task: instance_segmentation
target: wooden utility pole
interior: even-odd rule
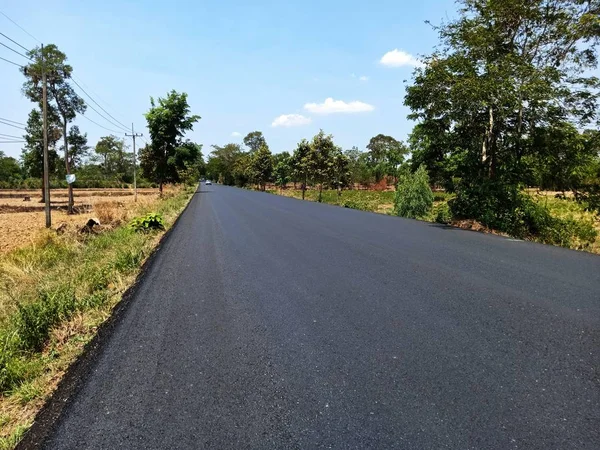
[[[45,65],[44,54],[44,47],[42,43],[41,48],[42,76],[43,92],[43,107],[42,105],[43,113],[43,174],[44,192],[45,214],[46,228],[51,228],[50,192],[49,177],[48,143],[47,105],[47,85]]]
[[[129,137],[132,137],[133,141],[133,173],[134,195],[134,201],[137,202],[137,194],[136,171],[136,137],[141,137],[144,135],[142,134],[136,134],[134,131],[134,126],[132,122],[132,134],[126,134],[128,133],[124,134]]]

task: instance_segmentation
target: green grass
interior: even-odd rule
[[[12,431],[11,434],[5,437],[0,437],[0,450],[9,450],[14,448],[19,442],[22,438],[25,433],[29,428],[30,424],[17,425]]]
[[[338,199],[338,192],[335,190],[323,190],[322,202],[345,207],[367,211],[387,213],[393,209],[393,204],[395,192],[391,191],[343,190],[341,195]],[[302,194],[301,190],[283,190],[281,195],[297,198],[302,198]],[[305,194],[305,199],[309,201],[317,201],[319,194],[318,190],[307,190]],[[279,194],[279,191],[272,190],[271,193]]]
[[[141,265],[160,237],[161,231],[137,232],[124,224],[118,228],[95,235],[49,235],[41,242],[0,257],[0,403],[3,425],[0,434],[0,448],[12,448],[29,424],[35,411],[41,404],[67,366],[80,352],[84,344],[92,338],[98,325],[108,317],[112,309],[138,272]],[[144,215],[151,211],[162,215],[166,229],[170,227],[191,196],[191,190],[185,190],[140,208],[135,214]]]

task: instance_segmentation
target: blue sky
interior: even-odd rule
[[[105,109],[126,125],[134,121],[136,130],[146,134],[144,114],[149,107],[149,96],[162,96],[172,89],[188,92],[192,111],[203,118],[187,137],[203,144],[205,156],[211,144],[238,142],[250,131],[262,130],[272,151],[293,150],[300,139],[312,137],[320,128],[334,135],[336,142],[345,149],[354,146],[364,149],[370,138],[380,132],[405,140],[412,127],[403,104],[405,81],[410,78],[416,62],[410,57],[430,53],[437,42],[436,33],[424,21],[438,22],[455,14],[455,4],[448,0],[423,0],[416,2],[382,1],[372,2],[339,0],[290,2],[278,1],[126,1],[106,0],[101,2],[61,1],[46,2],[23,0],[3,3],[0,10],[44,43],[54,43],[67,54],[76,78]],[[0,60],[0,117],[24,123],[33,105],[20,93],[23,78],[16,68]],[[28,48],[39,44],[0,14],[0,31]],[[91,145],[109,132],[80,118],[76,123],[87,133]],[[21,144],[0,144],[0,150],[12,156],[20,156]],[[0,46],[0,56],[22,64],[26,60]],[[116,128],[90,110],[87,117],[109,128]],[[0,133],[21,135],[20,130],[0,124]],[[1,37],[0,42],[11,44]]]

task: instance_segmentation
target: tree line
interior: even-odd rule
[[[392,137],[381,134],[371,138],[364,153],[355,147],[345,151],[335,144],[333,137],[322,130],[310,140],[303,139],[292,152],[285,151],[272,154],[262,132],[256,131],[247,134],[243,139],[244,147],[236,143],[229,143],[223,146],[215,145],[207,160],[205,172],[206,176],[222,183],[241,187],[252,185],[264,190],[268,182],[282,188],[291,183],[302,190],[303,198],[307,188],[312,186],[318,189],[321,195],[323,189],[337,189],[339,195],[344,188],[358,184],[366,186],[397,181],[399,171],[409,150],[405,144]]]
[[[490,2],[486,0],[459,0],[457,18],[433,27],[439,33],[439,44],[433,53],[424,57],[406,90],[405,103],[412,111],[408,118],[416,122],[406,145],[384,136],[373,137],[365,153],[355,148],[342,152],[334,145],[331,137],[320,133],[310,141],[302,141],[292,154],[276,154],[260,176],[282,185],[287,178],[304,186],[312,184],[336,189],[350,182],[371,183],[416,173],[423,166],[419,179],[428,178],[430,185],[455,194],[449,205],[452,217],[475,219],[490,227],[517,235],[535,234],[558,225],[545,208],[534,202],[524,189],[530,187],[568,192],[587,209],[600,211],[600,121],[598,115],[600,80],[594,73],[598,66],[598,45],[600,41],[600,3],[596,0],[547,0]],[[228,184],[240,185],[260,181],[257,175],[259,166],[255,150],[244,151],[235,143],[223,147],[215,146],[207,164],[208,173]]]

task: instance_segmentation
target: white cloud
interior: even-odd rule
[[[369,77],[362,75],[364,76],[360,76],[359,79],[361,81],[365,82],[369,80]]]
[[[234,137],[240,137],[241,135],[242,134],[236,131],[235,131],[231,133],[231,136]]]
[[[285,114],[275,118],[271,125],[273,127],[290,127],[306,125],[311,123],[312,119],[299,114]]]
[[[390,67],[403,67],[401,66],[419,67],[423,65],[421,62],[412,55],[402,50],[395,49],[388,52],[380,59],[380,64]]]
[[[308,103],[304,105],[304,109],[310,112],[318,114],[347,113],[369,112],[374,110],[374,106],[360,101],[345,102],[341,100],[335,100],[332,98],[327,98],[324,102],[319,104],[315,103]]]

